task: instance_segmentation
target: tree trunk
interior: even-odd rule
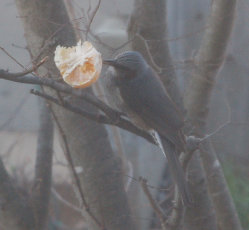
[[[155,68],[162,80],[164,80],[164,84],[171,97],[180,107],[183,112],[183,102],[177,85],[175,72],[170,55],[167,41],[166,0],[161,0],[156,2],[137,0],[135,2],[135,6],[130,25],[130,38],[135,37],[133,41],[133,49],[137,50],[144,54],[151,66]],[[190,185],[193,179],[196,182],[191,190],[195,191],[193,196],[198,205],[191,209],[187,210],[189,217],[196,221],[189,222],[187,226],[191,229],[202,229],[211,230],[215,229],[216,224],[213,211],[211,206],[211,202],[208,197],[203,170],[201,166],[199,156],[194,156],[190,166],[192,178]],[[200,217],[197,220],[196,215],[191,215],[197,212]]]
[[[83,169],[83,173],[79,175],[88,207],[98,220],[102,229],[115,230],[113,229],[127,230],[135,229],[131,216],[126,194],[123,187],[122,178],[120,171],[120,161],[114,155],[108,140],[107,132],[103,126],[87,120],[75,114],[68,112],[57,106],[52,106],[52,109],[62,128],[64,133],[74,162],[74,166],[81,166]],[[54,65],[53,56],[56,45],[70,46],[76,44],[73,28],[70,22],[64,5],[62,1],[56,0],[52,1],[48,0],[39,1],[27,0],[16,0],[19,12],[23,22],[26,40],[32,57],[35,60],[43,50],[41,57],[49,56],[49,60],[38,72],[40,76],[47,75],[51,77],[59,77],[58,71]],[[76,103],[88,110],[96,110],[83,101],[72,99],[70,103]],[[91,229],[100,229],[91,218]],[[92,89],[87,89],[88,93],[92,93]],[[50,94],[53,91],[49,90]]]
[[[201,136],[205,134],[206,119],[208,114],[211,94],[215,84],[215,79],[218,71],[223,62],[227,45],[231,32],[234,20],[234,16],[236,7],[236,0],[231,1],[223,0],[214,0],[212,3],[211,13],[207,24],[208,26],[204,34],[200,48],[195,58],[195,67],[186,96],[185,104],[188,111],[188,116],[195,128],[195,134]],[[216,155],[212,150],[209,143],[204,143],[201,156],[204,168],[206,172],[208,181],[208,187],[212,197],[217,219],[219,229],[237,229],[241,229],[240,223],[232,200],[226,185],[222,170]],[[196,215],[200,213],[196,209]]]
[[[41,230],[46,229],[47,223],[48,214],[50,197],[52,180],[52,173],[53,161],[52,163],[53,155],[53,150],[54,128],[52,118],[49,110],[46,103],[42,98],[38,98],[39,110],[39,122],[40,120],[37,142],[37,146],[35,168],[35,176],[33,184],[32,194],[31,199],[31,207],[34,214],[35,222],[35,230]]]

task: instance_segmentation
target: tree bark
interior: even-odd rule
[[[107,132],[103,126],[87,120],[75,114],[66,111],[56,106],[52,106],[53,111],[61,125],[65,134],[75,166],[81,166],[83,169],[83,173],[79,175],[88,207],[101,224],[101,228],[110,230],[115,229],[126,230],[135,229],[131,216],[126,194],[123,187],[120,165],[120,161],[114,155],[108,140]],[[26,0],[16,0],[18,10],[23,22],[26,40],[32,57],[36,59],[39,54],[43,51],[41,57],[49,56],[49,60],[37,73],[42,76],[46,75],[50,76],[59,77],[58,71],[54,64],[53,55],[56,45],[70,46],[76,44],[75,35],[64,5],[62,1],[57,0],[53,1],[47,0],[40,1]],[[96,111],[93,107],[79,100],[72,99],[71,103],[81,105],[85,110]],[[90,219],[91,229],[101,229]],[[92,89],[87,89],[88,92],[92,93]]]
[[[236,5],[236,0],[229,1],[225,0],[214,0],[212,3],[211,13],[207,24],[208,26],[203,36],[203,39],[199,50],[195,58],[195,67],[185,99],[185,104],[188,111],[188,117],[196,129],[194,134],[201,136],[205,135],[206,121],[208,114],[211,94],[215,84],[215,80],[217,73],[223,62],[228,41],[232,30]],[[210,147],[210,143],[207,141],[203,146],[201,156],[202,161],[207,177],[209,191],[211,195],[216,213],[217,221],[219,229],[241,229],[240,223],[232,200],[224,178],[223,172],[218,159],[215,153]]]
[[[34,180],[31,201],[31,207],[34,214],[35,222],[35,230],[41,230],[45,229],[47,222],[49,203],[51,190],[52,170],[53,148],[53,144],[54,128],[51,115],[45,100],[38,98],[39,105],[40,115],[39,119],[40,121],[38,137],[37,142],[36,163],[35,168],[35,176]]]

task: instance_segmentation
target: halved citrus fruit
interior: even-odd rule
[[[84,88],[89,86],[96,82],[100,75],[102,67],[102,60],[101,55],[93,46],[90,42],[86,41],[82,44],[80,40],[75,47],[64,47],[58,46],[56,47],[54,61],[62,76],[64,81],[71,86],[75,88]]]

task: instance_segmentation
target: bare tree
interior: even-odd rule
[[[88,221],[90,229],[138,229],[134,222],[123,183],[123,174],[121,160],[112,150],[104,124],[114,125],[142,137],[153,144],[156,144],[150,135],[137,127],[124,117],[122,113],[114,110],[94,95],[91,88],[83,90],[73,89],[58,80],[60,75],[53,62],[53,53],[56,45],[70,46],[76,43],[75,32],[62,0],[50,1],[15,0],[22,20],[29,52],[34,67],[21,73],[11,73],[4,70],[0,71],[0,78],[12,81],[28,84],[36,84],[41,86],[41,90],[32,90],[31,93],[45,99],[45,103],[41,106],[41,126],[38,144],[34,184],[31,197],[27,195],[26,200],[21,199],[17,190],[13,185],[1,160],[0,171],[2,184],[0,188],[0,197],[5,203],[9,202],[6,209],[0,212],[0,219],[6,228],[17,229],[44,229],[46,225],[51,184],[53,129],[50,116],[51,114],[61,137],[62,144],[76,185],[80,205]],[[216,74],[224,60],[227,43],[232,30],[236,5],[236,1],[216,0],[212,1],[212,8],[200,48],[194,60],[194,70],[186,94],[182,99],[176,80],[176,75],[167,42],[167,36],[166,1],[162,0],[152,2],[141,0],[136,0],[128,30],[130,39],[133,49],[142,52],[152,66],[157,71],[170,95],[183,111],[187,110],[187,117],[192,126],[186,127],[186,133],[190,135],[194,134],[197,138],[191,136],[187,137],[187,152],[182,154],[180,158],[184,169],[188,177],[194,200],[193,205],[187,208],[182,205],[177,189],[173,193],[170,200],[170,210],[164,210],[150,192],[150,186],[145,179],[140,178],[139,182],[161,224],[161,228],[167,230],[174,230],[183,228],[196,229],[231,229],[240,230],[241,226],[216,155],[210,147],[206,133],[205,126],[211,92],[215,83]],[[86,39],[92,36],[91,25],[101,4],[99,0],[88,20],[84,34]],[[83,168],[83,173],[78,174],[74,168],[79,167]],[[94,37],[100,42],[100,38]],[[49,113],[45,104],[49,107]]]

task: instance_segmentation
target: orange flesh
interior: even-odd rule
[[[90,62],[92,62],[92,59],[91,58],[87,58],[87,60],[83,66],[81,66],[81,71],[84,73],[90,72],[94,72],[95,70],[94,65]]]
[[[76,88],[84,88],[89,86],[95,82],[98,79],[99,75],[100,74],[96,73],[92,76],[91,75],[95,70],[95,68],[93,64],[90,62],[92,61],[91,58],[88,58],[84,65],[78,66],[66,77],[65,81],[73,87]],[[62,74],[63,74],[62,71],[65,72],[64,70],[67,69],[63,66],[61,73]]]

